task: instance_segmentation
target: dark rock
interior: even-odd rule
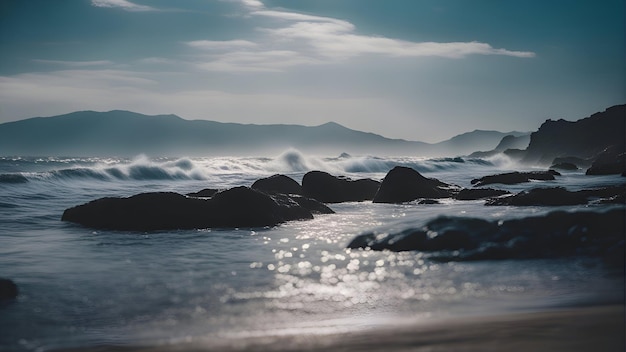
[[[170,192],[144,193],[126,198],[102,198],[65,210],[61,220],[77,223],[87,227],[116,230],[148,231],[178,229],[255,227],[274,226],[286,221],[309,219],[313,217],[310,212],[288,197],[273,197],[246,187],[237,187],[216,193],[211,199],[192,198]]]
[[[550,166],[550,169],[562,170],[571,171],[577,170],[579,169],[578,166],[572,163],[563,162],[561,163],[557,163]]]
[[[220,191],[221,190],[215,189],[211,189],[207,188],[197,192],[188,193],[187,196],[191,197],[204,198],[208,198],[213,197],[216,193]]]
[[[535,188],[527,191],[523,191],[508,197],[495,198],[487,200],[486,205],[514,205],[518,206],[541,205],[551,206],[587,204],[591,198],[609,198],[619,196],[624,194],[624,186],[617,186],[591,190],[584,190],[572,192],[562,187],[540,188]]]
[[[564,157],[559,157],[555,158],[552,162],[553,165],[560,164],[572,164],[578,167],[579,168],[588,168],[591,164],[593,160],[591,159],[585,159],[577,157],[571,156],[568,156]]]
[[[623,146],[618,145],[614,145],[601,152],[595,159],[591,166],[586,172],[587,175],[600,175],[619,174],[626,173],[626,153],[623,148]]]
[[[4,278],[0,278],[0,301],[14,299],[18,296],[18,288],[17,286],[12,280]]]
[[[380,182],[369,179],[352,180],[344,177],[337,177],[321,171],[310,171],[304,175],[302,182],[302,187],[304,195],[325,203],[334,203],[356,201],[364,201],[373,199],[380,185]]]
[[[477,188],[475,189],[462,189],[456,196],[456,200],[474,200],[486,198],[502,196],[511,193],[507,191],[489,188]]]
[[[298,182],[287,176],[278,174],[265,178],[260,179],[254,182],[250,188],[268,193],[274,193],[293,194],[302,195],[303,193],[302,188]]]
[[[530,141],[522,162],[548,165],[554,158],[566,156],[573,156],[585,159],[591,158],[610,146],[619,145],[623,152],[626,141],[625,135],[626,127],[626,105],[617,105],[583,119],[574,122],[563,120],[548,120],[541,125],[539,129],[531,134]]]
[[[626,220],[624,209],[615,209],[605,212],[593,212],[589,211],[573,212],[556,211],[545,215],[502,221],[490,221],[472,218],[440,217],[430,221],[424,226],[416,229],[410,228],[394,233],[366,233],[358,236],[349,243],[347,248],[367,248],[375,250],[408,251],[412,250],[430,253],[429,258],[443,261],[521,259],[540,258],[556,258],[580,255],[606,258],[608,264],[624,270],[624,235]]]
[[[281,204],[281,200],[286,203],[292,205],[292,201],[296,203],[301,207],[307,210],[313,214],[334,214],[335,212],[330,208],[323,203],[317,200],[299,195],[295,194],[291,194],[287,195],[279,193],[269,194],[277,203]]]
[[[514,172],[485,176],[481,178],[471,180],[471,184],[476,187],[485,185],[498,183],[503,184],[509,184],[507,185],[529,182],[532,180],[554,180],[556,176],[560,176],[560,173],[554,170],[550,170],[546,171],[518,172]]]
[[[444,183],[438,180],[424,177],[420,173],[413,169],[407,167],[397,166],[388,172],[373,200],[374,203],[398,203],[407,202],[422,198],[444,198],[451,197],[457,193],[460,187]]]
[[[419,201],[418,204],[423,205],[432,205],[439,204],[441,203],[437,200],[433,199],[423,199]]]

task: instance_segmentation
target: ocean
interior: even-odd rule
[[[393,326],[445,317],[484,316],[576,306],[624,304],[624,272],[606,265],[602,258],[582,256],[518,260],[438,261],[418,251],[396,252],[345,248],[352,239],[365,232],[387,233],[420,226],[440,216],[462,217],[500,221],[531,217],[559,210],[570,212],[624,209],[624,205],[528,206],[484,206],[484,200],[464,201],[445,199],[439,204],[375,204],[369,201],[329,204],[336,214],[315,215],[313,220],[288,222],[272,228],[207,229],[148,232],[98,231],[60,220],[64,209],[106,196],[127,197],[141,192],[170,191],[185,194],[207,188],[227,189],[236,186],[250,186],[256,179],[282,173],[300,182],[305,173],[314,169],[348,177],[382,179],[393,166],[410,166],[427,177],[468,188],[473,178],[515,170],[530,171],[501,155],[492,159],[306,155],[294,149],[278,155],[263,157],[164,158],[141,156],[130,158],[0,157],[0,277],[12,279],[20,288],[18,299],[0,303],[0,351],[41,351],[84,346],[115,345],[158,345],[209,340],[234,340],[243,337],[307,334],[312,336]],[[618,175],[587,176],[580,170],[564,172],[554,180],[492,187],[516,192],[534,187],[561,186],[573,190],[624,184],[626,179]]]

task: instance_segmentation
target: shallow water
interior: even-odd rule
[[[317,215],[314,220],[289,222],[273,228],[235,229],[207,229],[145,233],[98,231],[59,221],[64,209],[105,196],[126,196],[149,191],[194,192],[204,188],[226,188],[251,184],[258,178],[282,172],[299,181],[308,170],[324,170],[336,175],[381,179],[395,165],[411,166],[426,176],[470,188],[470,179],[520,168],[506,159],[467,159],[380,158],[365,156],[331,158],[307,156],[291,150],[282,155],[264,158],[189,158],[173,159],[138,157],[132,160],[109,158],[0,158],[0,175],[13,175],[0,179],[0,277],[12,278],[20,288],[19,299],[0,305],[0,350],[47,350],[52,348],[104,344],[169,343],[215,337],[259,336],[266,334],[321,333],[345,331],[395,323],[410,318],[428,319],[435,316],[488,315],[520,310],[535,310],[561,306],[623,302],[623,276],[610,272],[599,258],[577,258],[443,263],[430,261],[417,251],[396,253],[345,249],[354,237],[366,231],[391,231],[422,224],[440,215],[473,217],[491,220],[520,218],[556,210],[603,210],[609,206],[536,207],[484,207],[484,201],[445,201],[438,205],[350,203],[330,205],[337,214]],[[587,176],[582,171],[565,173],[554,181],[495,187],[515,191],[537,186],[564,186],[572,190],[624,183],[620,176]]]

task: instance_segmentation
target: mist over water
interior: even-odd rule
[[[271,228],[207,229],[152,232],[148,233],[94,230],[59,221],[64,209],[105,196],[126,196],[153,191],[195,192],[205,188],[226,188],[251,185],[257,179],[282,172],[300,182],[307,171],[320,170],[353,178],[382,179],[393,166],[406,166],[447,183],[468,187],[472,178],[522,168],[503,156],[486,159],[452,158],[388,157],[349,155],[314,156],[291,149],[269,157],[131,158],[0,158],[0,277],[12,278],[21,289],[18,300],[0,306],[0,350],[47,350],[53,348],[105,344],[148,344],[308,332],[317,334],[355,330],[443,316],[481,315],[573,305],[604,304],[622,300],[623,275],[616,275],[598,258],[581,257],[553,259],[462,262],[437,262],[418,252],[398,252],[346,249],[346,245],[357,235],[370,231],[388,233],[422,225],[439,216],[458,216],[496,221],[545,214],[554,210],[577,211],[605,211],[617,206],[523,207],[485,207],[482,201],[443,200],[441,205],[351,203],[331,204],[335,214],[316,215],[314,220],[290,222]],[[571,190],[625,183],[619,176],[585,176],[583,171],[565,172],[554,181],[497,187],[515,192],[534,186],[563,186]]]

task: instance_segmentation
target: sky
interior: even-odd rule
[[[331,120],[350,128],[408,140],[437,142],[471,130],[534,131],[547,119],[577,120],[617,104],[626,104],[626,58],[625,1],[609,0],[244,0],[67,0],[59,1],[3,0],[0,4],[0,123],[38,116],[50,116],[83,110],[107,111],[119,109],[148,114],[175,114],[183,118],[243,123],[320,125]]]

